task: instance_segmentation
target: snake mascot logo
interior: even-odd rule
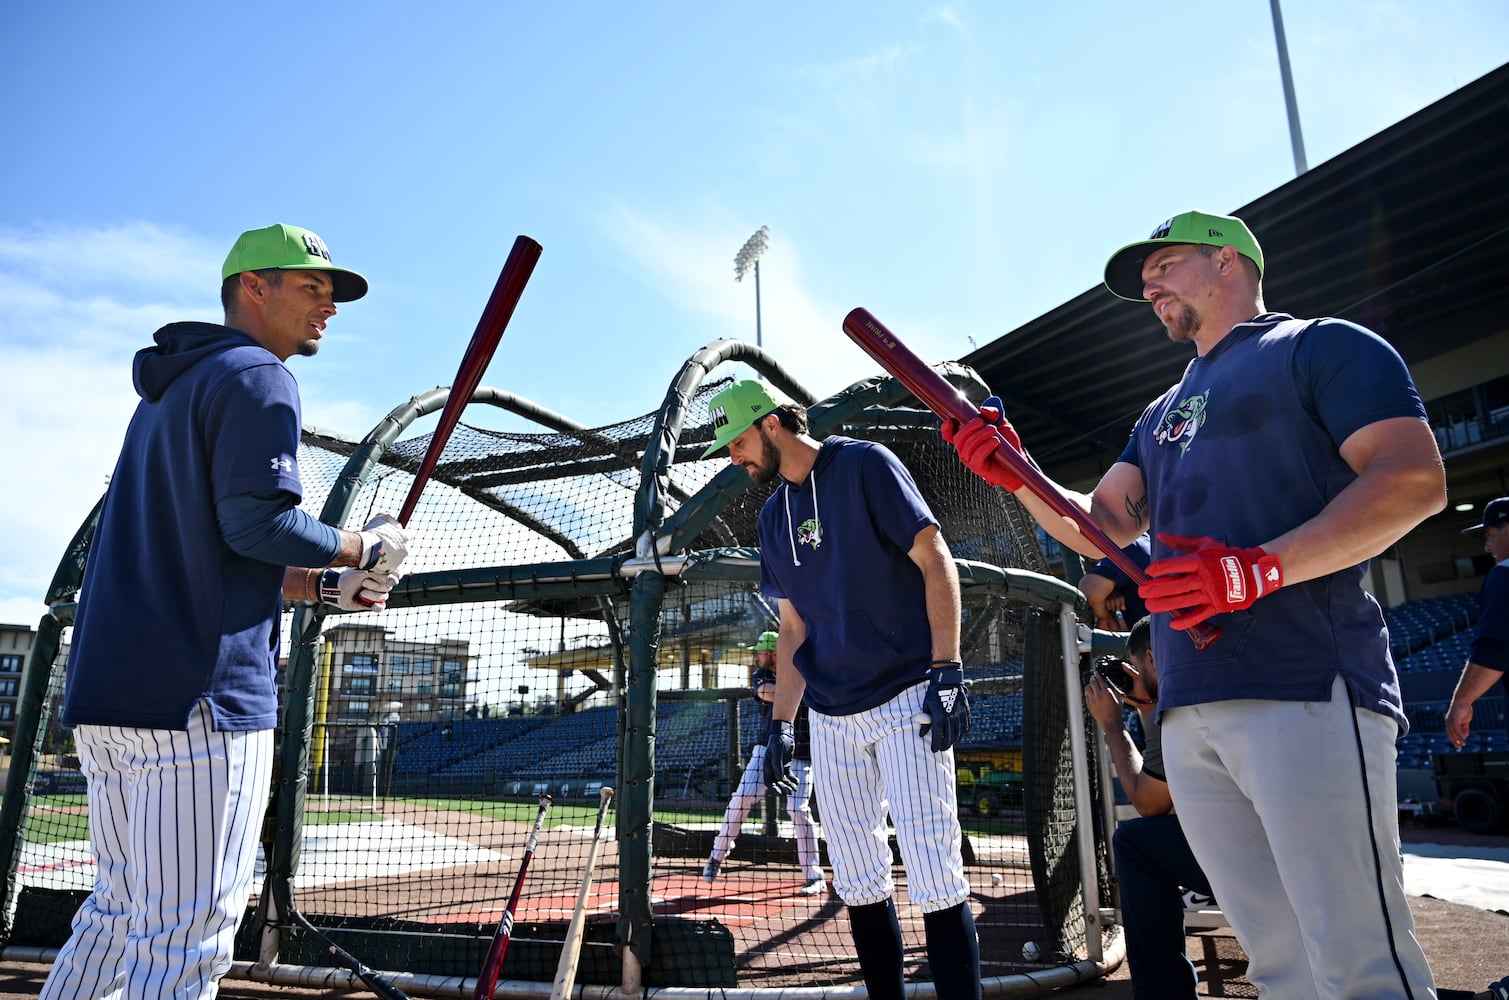
[[[1185,453],[1206,420],[1209,391],[1208,388],[1203,394],[1189,397],[1164,416],[1155,434],[1155,440],[1160,444],[1176,443],[1179,447],[1181,455]]]
[[[822,529],[820,523],[814,518],[809,518],[797,527],[796,535],[798,544],[809,546],[815,550],[822,544]]]

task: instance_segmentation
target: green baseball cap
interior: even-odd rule
[[[1195,244],[1221,247],[1229,245],[1254,262],[1261,278],[1264,267],[1264,258],[1257,240],[1243,221],[1235,217],[1190,211],[1175,216],[1158,226],[1148,239],[1125,246],[1112,255],[1105,268],[1104,281],[1107,288],[1118,297],[1132,301],[1147,301],[1143,294],[1142,268],[1146,258],[1161,246],[1175,244]]]
[[[765,631],[760,634],[756,643],[753,644],[746,648],[757,652],[762,651],[774,652],[777,649],[778,633],[773,631]]]
[[[736,380],[709,399],[709,414],[715,429],[715,440],[700,457],[705,459],[727,445],[761,418],[781,407],[785,403],[778,399],[773,388],[758,380]]]
[[[280,224],[245,232],[237,239],[222,268],[222,280],[241,272],[268,269],[304,269],[328,272],[333,286],[333,300],[337,302],[355,301],[368,292],[368,281],[359,273],[334,266],[328,248],[317,234],[302,228]]]

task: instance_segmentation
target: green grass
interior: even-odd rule
[[[26,842],[41,844],[80,840],[88,840],[88,814],[34,811],[27,817],[24,836]],[[81,800],[83,796],[72,796]]]
[[[532,822],[538,810],[537,801],[496,801],[449,798],[384,800],[438,810],[459,812],[501,821]],[[37,844],[88,839],[87,815],[42,808],[30,814],[26,839]],[[333,809],[309,808],[303,822],[311,826],[381,822],[384,818],[381,801],[377,813],[352,807],[369,805],[370,799],[340,796],[332,798]],[[547,818],[547,826],[589,826],[595,824],[597,805],[585,802],[554,803]],[[1010,818],[981,819],[966,811],[960,816],[964,832],[974,835],[998,835],[1024,832],[1024,823]],[[693,825],[714,822],[721,818],[722,809],[659,809],[654,816],[657,822],[674,825]],[[57,795],[37,798],[33,804],[56,807],[86,806],[85,795]]]

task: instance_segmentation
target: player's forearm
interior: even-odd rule
[[[1129,544],[1147,527],[1148,501],[1140,470],[1128,463],[1118,462],[1111,467],[1091,495],[1070,490],[1054,484],[1069,503],[1077,507],[1118,546]],[[1085,537],[1076,523],[1062,515],[1024,488],[1013,494],[1047,532],[1065,546],[1080,554],[1098,558],[1104,554]]]
[[[923,576],[926,611],[931,632],[932,660],[960,660],[960,626],[962,606],[957,568],[940,533],[934,528],[921,533],[909,554]]]
[[[805,681],[793,664],[782,665],[778,663],[774,697],[770,699],[772,718],[778,721],[793,721],[805,690]]]
[[[285,600],[295,602],[317,603],[319,599],[319,580],[320,570],[298,567],[290,567],[285,570],[282,593]]]
[[[1504,677],[1504,673],[1469,661],[1465,666],[1451,698],[1451,705],[1470,705],[1485,694]]]
[[[794,654],[805,640],[806,633],[804,621],[789,600],[780,597],[777,602],[779,614],[779,628],[776,653],[776,691],[772,703],[772,719],[778,721],[793,721],[805,690],[805,680],[794,665]]]

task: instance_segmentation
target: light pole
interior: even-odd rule
[[[741,281],[746,271],[752,267],[755,285],[756,315],[756,346],[762,346],[760,307],[759,260],[767,248],[768,226],[763,226],[745,242],[734,259],[736,281]]]
[[[1292,74],[1289,59],[1279,0],[1270,1],[1287,116],[1289,126],[1296,176],[1308,170]]]

